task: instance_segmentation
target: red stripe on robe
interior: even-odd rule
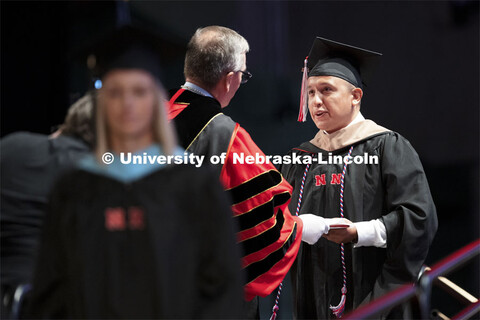
[[[284,215],[284,224],[279,237],[275,242],[243,258],[241,263],[244,267],[263,259],[283,246],[286,241],[292,236],[293,228],[297,226],[296,236],[283,258],[276,263],[271,269],[245,285],[245,300],[250,300],[257,296],[267,296],[281,283],[288,272],[296,257],[300,245],[303,225],[301,219],[291,215],[288,207],[289,201],[275,208],[271,218],[248,230],[241,230],[238,234],[238,240],[252,238],[271,228],[275,223],[276,213]],[[244,183],[267,171],[276,170],[272,163],[256,164],[247,164],[233,163],[233,153],[242,153],[246,156],[258,154],[264,158],[264,154],[253,141],[248,133],[237,124],[231,139],[225,162],[222,169],[220,179],[226,190],[231,189]],[[235,216],[240,215],[272,199],[275,195],[286,192],[292,193],[292,188],[282,177],[282,181],[276,186],[264,191],[253,197],[233,206],[232,209]]]

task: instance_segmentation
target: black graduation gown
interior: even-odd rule
[[[368,154],[378,156],[379,164],[349,164],[345,175],[344,208],[345,217],[353,222],[367,221],[379,218],[385,224],[387,236],[387,248],[367,247],[354,248],[352,244],[345,244],[347,279],[346,313],[362,304],[382,295],[404,283],[415,280],[423,264],[437,228],[436,210],[430,192],[426,177],[418,156],[408,141],[397,133],[389,131],[380,133],[361,139],[353,144],[352,156]],[[340,252],[340,245],[322,238],[314,245],[309,245],[303,242],[292,270],[292,277],[294,296],[294,311],[297,318],[319,319],[334,318],[328,306],[340,303],[342,283],[342,272]],[[331,175],[342,173],[343,164],[323,164],[313,163],[307,173],[300,213],[312,213],[329,218],[340,217],[340,182]],[[306,165],[282,165],[281,172],[294,188],[289,210],[295,210],[298,203],[300,186]],[[310,142],[305,142],[299,147],[291,150],[290,154],[295,153],[302,156],[315,157],[320,153],[324,162],[328,159],[329,152],[317,147]],[[331,155],[347,155],[351,145],[346,145],[338,149],[331,151]]]
[[[114,179],[82,170],[77,170],[63,177],[53,190],[34,282],[32,301],[27,315],[36,318],[122,318],[133,319],[156,318],[241,318],[242,279],[240,273],[240,260],[235,243],[235,231],[233,227],[229,203],[216,177],[202,169],[185,166],[169,166],[130,183],[124,183]]]

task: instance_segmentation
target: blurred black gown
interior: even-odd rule
[[[52,193],[51,203],[34,282],[32,302],[27,316],[38,318],[123,318],[133,319],[156,318],[241,318],[242,279],[240,273],[240,260],[235,243],[235,236],[229,203],[216,177],[204,170],[182,165],[175,165],[152,170],[128,181],[122,181],[113,176],[80,169],[66,175],[59,181]]]

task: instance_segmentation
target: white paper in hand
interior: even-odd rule
[[[345,219],[343,218],[331,218],[329,219],[325,219],[325,220],[329,227],[329,230],[342,229],[344,229],[350,227],[352,224]]]

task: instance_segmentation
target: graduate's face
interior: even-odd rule
[[[359,111],[359,105],[362,93],[361,88],[356,88],[346,81],[337,77],[329,76],[314,76],[308,78],[307,86],[308,98],[308,105],[311,116],[317,128],[324,130],[330,133],[334,132],[347,126],[355,117]]]
[[[153,135],[153,130],[152,121],[154,113],[154,107],[156,99],[156,86],[154,78],[147,72],[139,69],[116,69],[108,73],[103,79],[103,85],[100,93],[105,118],[110,135],[116,138],[144,138]]]

